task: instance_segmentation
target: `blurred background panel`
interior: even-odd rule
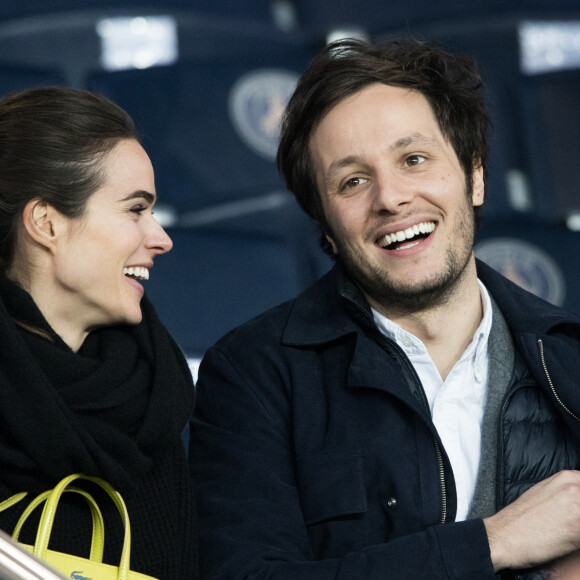
[[[540,219],[518,220],[503,220],[499,219],[489,223],[478,233],[474,254],[507,277],[527,290],[554,304],[565,307],[576,312],[580,312],[580,251],[580,233],[569,229],[563,224]]]
[[[474,56],[484,79],[485,96],[494,121],[482,225],[476,239],[476,255],[525,287],[548,300],[580,312],[579,246],[580,198],[576,166],[580,153],[580,2],[576,0],[450,0],[434,1],[324,0],[3,0],[0,6],[0,94],[45,84],[85,87],[109,96],[133,115],[155,168],[159,200],[156,215],[174,239],[174,251],[157,261],[146,290],[194,366],[206,348],[230,328],[299,292],[332,266],[318,247],[318,232],[285,189],[274,165],[281,113],[299,77],[313,56],[330,40],[352,36],[378,41],[408,35],[435,42],[452,51]]]
[[[287,51],[282,57],[273,55],[265,49],[261,54],[249,56],[216,55],[210,59],[182,60],[173,65],[111,72],[99,71],[88,76],[87,83],[89,88],[106,95],[132,113],[143,137],[143,143],[150,155],[156,171],[157,186],[164,203],[172,205],[179,213],[191,211],[199,208],[254,196],[267,189],[281,189],[283,185],[276,168],[275,159],[280,116],[308,59],[303,51]]]

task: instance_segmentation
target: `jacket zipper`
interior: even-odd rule
[[[446,493],[445,474],[443,458],[439,444],[436,439],[434,439],[437,455],[441,488],[442,500],[442,514],[441,523],[444,524],[446,520],[447,514],[447,498]]]
[[[445,468],[441,448],[435,436],[433,436],[433,440],[436,452],[438,471],[440,483],[442,508],[441,517],[441,522],[442,524],[446,522],[447,514],[447,495],[445,477]],[[420,391],[418,391],[422,394],[421,401],[426,407],[429,414],[430,414],[428,405],[421,382],[414,368],[404,353],[396,343],[393,343],[398,350],[402,358],[401,363],[402,365],[407,367],[407,370],[411,375],[416,384],[419,385]]]
[[[445,470],[442,451],[440,446],[435,436],[433,436],[433,440],[436,453],[439,478],[440,482],[442,508],[441,517],[441,522],[442,524],[446,522],[447,514],[447,495],[445,477]],[[422,403],[426,406],[427,410],[430,415],[428,404],[419,378],[414,368],[400,347],[393,341],[381,335],[382,340],[388,340],[399,354],[401,365],[407,368],[407,372],[409,372],[420,389]]]
[[[358,304],[348,296],[342,294],[343,298],[347,299],[367,321],[372,322],[372,327],[378,334],[378,342],[385,341],[393,348],[397,351],[402,365],[406,366],[411,375],[418,385],[420,385],[420,389],[423,395],[422,402],[428,406],[422,385],[414,368],[402,350],[397,343],[383,335],[376,328],[373,318]],[[442,524],[446,522],[447,514],[447,495],[445,479],[445,468],[441,449],[436,437],[433,437],[436,452],[441,491],[442,510],[441,519]]]
[[[441,522],[442,524],[446,522],[447,514],[447,495],[445,477],[445,470],[442,451],[436,437],[433,437],[434,446],[436,451],[438,471],[440,483],[442,508],[441,517]],[[422,394],[421,401],[426,407],[429,414],[430,414],[428,405],[421,382],[414,368],[400,347],[393,341],[381,336],[383,340],[388,340],[398,352],[401,359],[401,363],[411,375],[416,384],[419,385],[420,391],[418,391]]]
[[[549,374],[545,360],[543,342],[541,339],[538,339],[538,343],[539,345],[541,362],[546,376],[552,392],[556,400],[565,411],[577,421],[580,422],[580,418],[569,409],[562,401],[557,393],[551,378]]]

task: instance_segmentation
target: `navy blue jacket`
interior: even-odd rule
[[[377,331],[367,302],[338,266],[299,297],[272,310],[229,333],[207,352],[200,369],[190,455],[198,503],[201,578],[205,580],[252,579],[288,580],[495,579],[484,524],[481,518],[455,523],[456,496],[451,466],[431,419],[417,375],[400,348]],[[538,407],[547,410],[547,425],[558,424],[553,437],[565,429],[576,446],[580,427],[580,319],[525,292],[480,262],[477,273],[499,305],[513,334],[514,342],[533,379],[510,389],[502,413],[529,426],[538,415]],[[528,451],[529,432],[517,437],[500,433],[499,497],[505,502],[506,489],[522,491],[528,486],[558,470],[571,467],[564,458],[553,461],[549,438],[536,429],[539,457]],[[521,474],[525,483],[514,481],[514,474]],[[512,461],[505,464],[506,448]]]

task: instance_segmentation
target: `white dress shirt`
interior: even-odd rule
[[[484,285],[478,280],[484,315],[482,320],[471,342],[444,382],[422,341],[373,309],[374,320],[382,333],[396,342],[409,358],[417,373],[425,391],[434,424],[442,441],[451,463],[456,484],[457,498],[457,510],[456,521],[465,520],[469,511],[475,488],[481,452],[481,427],[486,400],[489,359],[488,352],[488,341],[492,320],[492,311],[490,297]]]

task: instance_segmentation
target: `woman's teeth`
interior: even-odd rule
[[[144,267],[130,267],[123,269],[123,274],[140,280],[149,280],[149,269]]]

